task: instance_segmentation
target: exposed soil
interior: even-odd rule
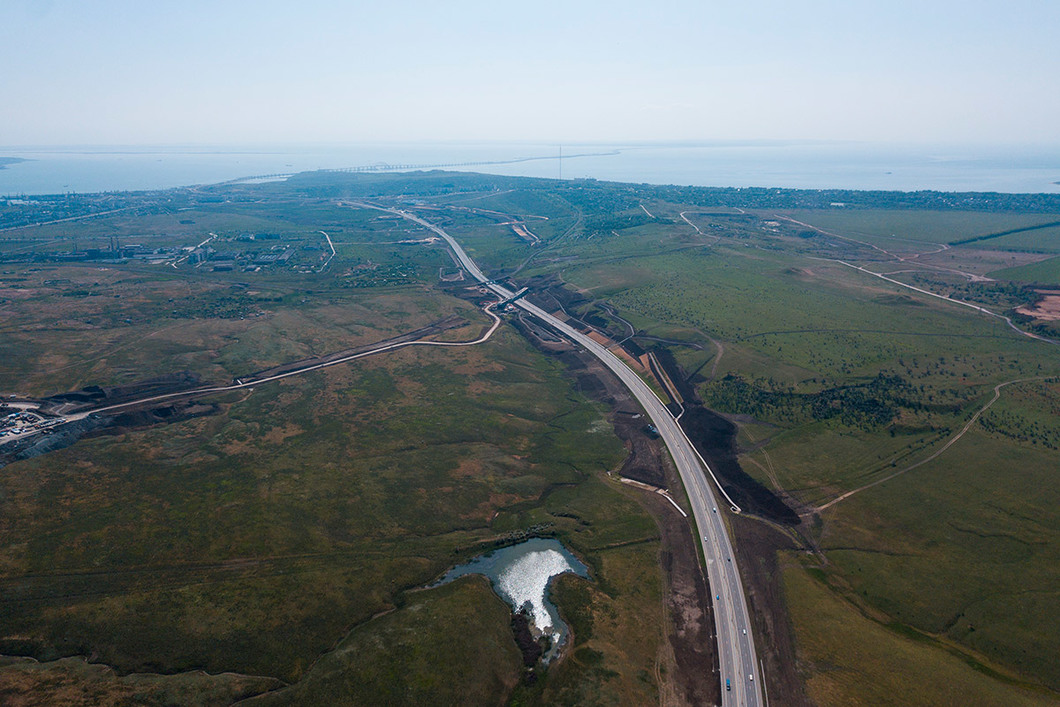
[[[738,461],[738,450],[735,443],[737,427],[720,415],[704,407],[699,399],[690,376],[677,363],[669,349],[657,343],[650,349],[684,402],[680,424],[696,448],[708,463],[729,496],[746,512],[764,517],[772,521],[794,526],[800,523],[799,515],[778,496],[744,471]],[[582,293],[569,290],[556,276],[532,279],[526,283],[533,291],[531,296],[535,303],[550,311],[561,308],[570,314],[572,309],[588,304],[592,301]],[[590,324],[613,338],[619,333],[608,331],[609,321],[591,312],[571,321],[574,326]],[[645,352],[631,337],[619,336],[623,349],[637,359]],[[634,471],[630,474],[622,473],[640,481],[660,485],[658,481],[642,471]],[[622,439],[626,439],[616,424],[616,431]],[[681,410],[675,406],[671,410],[677,415]]]
[[[1051,290],[1034,290],[1039,296],[1038,301],[1032,306],[1023,306],[1016,308],[1016,312],[1036,319],[1042,321],[1060,321],[1060,292]]]
[[[131,409],[108,418],[109,424],[98,429],[88,436],[105,435],[118,435],[134,429],[144,428],[160,424],[169,424],[189,419],[216,414],[222,408],[217,404],[194,401],[179,401],[165,405],[140,409]]]
[[[792,526],[800,524],[800,517],[782,499],[744,471],[737,460],[738,451],[735,444],[736,426],[725,418],[697,403],[685,401],[685,413],[680,422],[682,427],[699,452],[707,461],[727,493],[744,512],[760,516],[772,521]]]
[[[683,429],[710,465],[727,491],[744,510],[744,514],[732,516],[731,525],[734,536],[734,551],[738,557],[742,580],[747,591],[751,620],[755,623],[756,645],[769,701],[774,704],[793,705],[811,705],[797,671],[793,633],[786,609],[777,558],[778,551],[798,548],[796,539],[772,523],[798,527],[801,519],[783,500],[744,472],[737,461],[736,426],[726,418],[706,408],[699,402],[689,376],[682,370],[668,350],[656,347],[653,352],[684,400],[685,413],[681,419]]]

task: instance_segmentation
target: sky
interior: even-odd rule
[[[835,140],[919,143],[1060,144],[1060,3],[1055,0],[842,0],[653,0],[418,1],[232,0],[3,0],[0,4],[0,142],[2,146],[357,143],[387,141],[602,141]]]

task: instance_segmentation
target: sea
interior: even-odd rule
[[[760,142],[569,144],[472,142],[262,146],[166,146],[0,147],[0,198],[51,194],[154,190],[313,170],[358,168],[385,171],[439,168],[521,176],[718,187],[764,187],[816,189],[978,191],[1016,193],[1060,193],[1060,146],[883,145],[872,142]],[[6,157],[25,160],[3,165]]]

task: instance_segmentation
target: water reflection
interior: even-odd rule
[[[548,586],[553,577],[569,571],[588,579],[588,568],[557,540],[536,538],[516,545],[496,550],[450,570],[438,584],[443,584],[468,574],[481,574],[489,578],[495,591],[517,611],[525,610],[536,632],[549,638],[549,648],[542,658],[546,663],[556,655],[568,636],[568,629],[559,617],[556,607],[548,600]]]

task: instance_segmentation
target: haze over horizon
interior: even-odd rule
[[[987,2],[786,3],[761,0],[734,6],[682,0],[645,7],[632,1],[569,3],[552,1],[512,7],[475,0],[442,4],[401,0],[380,7],[314,0],[297,4],[237,1],[216,5],[197,0],[162,6],[118,0],[95,2],[18,0],[0,6],[0,58],[5,66],[0,142],[3,146],[80,145],[355,143],[377,141],[510,141],[579,142],[762,140],[820,140],[1056,144],[1060,93],[1052,89],[1060,72],[1055,30],[1060,24],[1060,4],[1045,1]]]

